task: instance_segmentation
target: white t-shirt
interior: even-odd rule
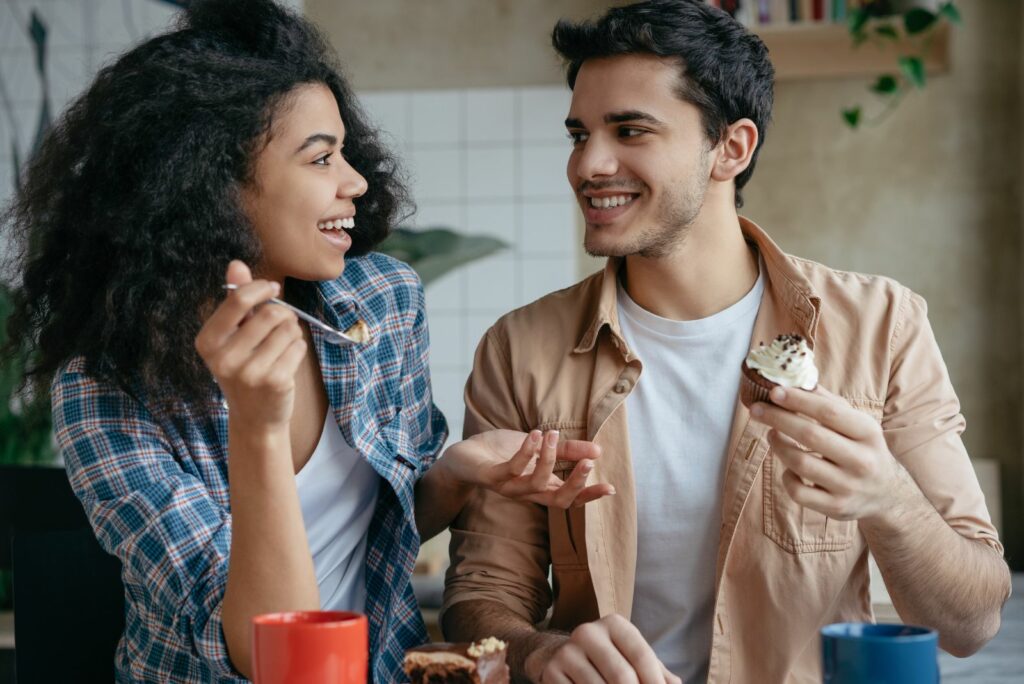
[[[307,537],[314,563],[322,609],[365,612],[366,600],[365,571],[368,529],[376,505],[381,478],[368,462],[347,444],[336,422],[332,411],[328,409],[323,431],[314,453],[295,477]]]
[[[700,320],[678,321],[661,318],[645,310],[631,300],[620,283],[618,290],[618,312],[624,340],[644,364],[641,376],[626,402],[630,446],[637,491],[638,544],[632,620],[666,666],[686,683],[706,681],[711,646],[716,561],[721,521],[722,491],[728,442],[738,393],[741,364],[747,353],[764,288],[761,274],[753,287],[742,299],[721,312]]]

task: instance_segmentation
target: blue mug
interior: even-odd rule
[[[938,636],[937,631],[928,628],[895,624],[839,623],[826,626],[821,629],[823,683],[830,684],[936,684],[940,681],[937,650]]]

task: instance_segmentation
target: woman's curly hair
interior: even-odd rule
[[[168,392],[187,401],[208,398],[212,379],[193,347],[204,308],[221,296],[224,270],[232,258],[258,264],[262,248],[242,207],[240,190],[253,180],[254,159],[267,143],[274,118],[297,85],[324,83],[335,95],[346,130],[345,158],[368,180],[369,190],[358,202],[361,218],[349,256],[365,254],[386,237],[397,214],[409,200],[394,157],[384,148],[341,74],[332,50],[312,24],[269,0],[197,0],[184,12],[177,29],[142,43],[100,71],[91,87],[74,101],[50,131],[26,170],[20,190],[5,212],[3,224],[13,246],[14,308],[8,322],[7,355],[35,345],[36,361],[29,373],[44,387],[63,363],[80,354],[90,374],[127,388],[140,381],[145,391]]]

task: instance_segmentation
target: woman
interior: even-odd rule
[[[408,582],[420,542],[446,527],[476,485],[551,506],[577,505],[609,493],[606,485],[584,486],[596,448],[581,442],[555,446],[558,436],[497,431],[454,445],[431,467],[447,435],[444,420],[431,401],[422,287],[408,266],[369,251],[386,235],[405,196],[392,157],[380,146],[315,28],[270,0],[194,2],[176,31],[151,39],[104,69],[48,135],[5,222],[21,240],[20,288],[10,324],[11,346],[38,345],[37,377],[51,382],[55,430],[72,484],[103,547],[123,562],[127,625],[116,656],[119,681],[235,681],[250,674],[250,622],[258,613],[326,607],[366,611],[371,625],[371,669],[377,682],[397,680],[403,651],[427,638]],[[333,345],[283,307],[264,303],[278,294],[343,331],[362,319],[372,339],[353,348]],[[556,457],[579,461],[565,483],[551,474]]]

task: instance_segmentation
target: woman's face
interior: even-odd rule
[[[310,281],[337,279],[344,269],[344,255],[351,245],[349,232],[354,226],[356,211],[354,200],[367,192],[367,181],[347,163],[342,154],[345,130],[335,98],[324,84],[310,84],[297,87],[286,99],[274,118],[268,143],[255,160],[254,181],[243,190],[244,207],[262,243],[263,259],[255,268],[256,276],[281,282],[287,277]]]

